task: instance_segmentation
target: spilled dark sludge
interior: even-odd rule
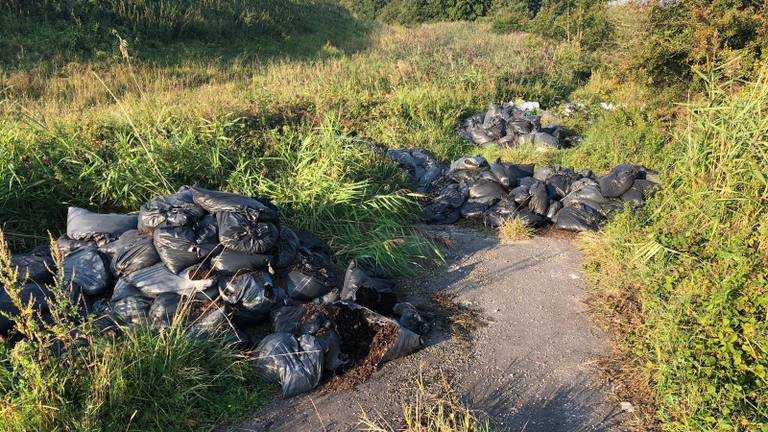
[[[334,264],[329,247],[312,233],[281,224],[279,209],[266,200],[194,187],[184,187],[172,195],[158,197],[142,206],[137,216],[93,213],[79,208],[69,208],[66,234],[55,243],[63,258],[64,285],[83,313],[96,314],[104,327],[119,323],[127,325],[148,324],[158,329],[169,327],[177,319],[183,319],[194,336],[221,338],[243,349],[255,344],[250,331],[271,323],[270,334],[255,347],[256,366],[282,384],[283,395],[289,396],[314,389],[324,377],[339,375],[342,388],[366,379],[380,363],[413,352],[422,345],[420,334],[429,329],[412,304],[400,303],[392,290],[393,282],[385,277],[374,277],[375,269],[365,270],[353,261],[345,271]],[[14,255],[12,264],[27,281],[16,288],[25,304],[32,300],[43,319],[48,319],[52,290],[54,264],[50,249],[42,246],[27,254]],[[5,288],[0,291],[0,310],[12,316],[18,312]],[[0,317],[0,335],[13,338],[13,321]]]

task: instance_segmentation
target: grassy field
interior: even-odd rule
[[[0,7],[0,222],[11,250],[48,242],[47,230],[58,236],[64,226],[67,205],[78,205],[101,211],[134,211],[147,199],[187,183],[269,197],[282,207],[291,224],[313,230],[329,242],[341,262],[352,257],[369,260],[402,275],[435,258],[434,246],[414,230],[418,203],[406,190],[406,176],[391,162],[368,148],[371,141],[393,147],[420,146],[445,159],[480,153],[490,158],[590,168],[601,174],[617,163],[639,163],[660,170],[666,182],[644,211],[619,216],[601,234],[582,237],[597,310],[614,335],[633,394],[645,396],[640,406],[646,427],[670,431],[737,430],[760,431],[768,427],[768,401],[765,394],[768,341],[766,185],[766,83],[714,85],[689,106],[659,97],[662,92],[616,76],[612,62],[629,54],[618,48],[607,55],[575,44],[522,33],[496,34],[489,23],[437,23],[408,28],[360,21],[329,0],[260,1],[222,0],[159,2],[88,2],[81,0],[26,2],[13,0]],[[47,344],[20,344],[0,352],[0,430],[119,430],[207,428],[222,415],[231,418],[246,415],[270,397],[269,391],[230,350],[186,339],[181,332],[158,336],[140,332],[129,337],[92,343],[80,353],[87,359],[74,369],[61,367]],[[455,135],[457,119],[484,109],[489,102],[520,98],[536,100],[553,109],[568,99],[592,105],[592,115],[565,119],[586,138],[578,148],[559,151],[477,149]],[[622,46],[638,38],[630,29],[615,35]],[[622,107],[605,113],[595,106],[605,99]],[[189,389],[168,400],[162,392]],[[222,375],[215,372],[230,363],[237,365]]]

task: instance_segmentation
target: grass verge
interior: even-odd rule
[[[651,399],[657,403],[654,415],[666,431],[730,430],[761,431],[768,426],[768,402],[765,391],[768,362],[768,307],[765,226],[768,192],[764,168],[768,163],[768,123],[764,114],[768,101],[768,86],[764,77],[735,91],[730,84],[710,85],[707,101],[689,105],[689,123],[675,141],[681,152],[678,161],[666,177],[662,188],[642,212],[623,214],[605,227],[605,234],[587,241],[588,269],[609,314],[627,350],[636,359],[630,363],[640,380],[653,385]]]

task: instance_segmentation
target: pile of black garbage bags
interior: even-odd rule
[[[137,215],[100,214],[76,207],[68,208],[67,233],[55,242],[63,257],[63,275],[68,294],[86,313],[99,315],[127,325],[148,324],[161,330],[183,315],[193,336],[226,338],[241,347],[256,346],[257,367],[281,382],[285,397],[313,389],[325,377],[344,373],[368,355],[376,355],[375,364],[410,353],[422,346],[420,335],[429,329],[413,305],[399,302],[393,291],[394,283],[374,268],[365,268],[353,261],[345,271],[333,262],[328,245],[311,233],[281,224],[279,209],[267,200],[195,187],[182,187],[177,193],[156,198],[143,205]],[[25,279],[20,294],[25,303],[32,301],[44,319],[48,315],[55,265],[49,247],[40,247],[29,253],[14,255],[11,262]],[[5,289],[0,286],[0,310],[11,315],[18,313]],[[372,341],[381,331],[387,334],[385,349],[373,354],[367,351]],[[0,335],[13,338],[13,320],[0,317]],[[269,328],[267,337],[256,337],[253,328]]]
[[[415,188],[429,193],[432,198],[422,210],[420,219],[429,224],[452,224],[462,218],[478,220],[491,227],[497,227],[510,218],[517,218],[530,227],[537,228],[552,224],[559,229],[570,231],[594,231],[613,214],[624,209],[627,204],[633,207],[641,206],[659,183],[657,174],[637,165],[619,165],[606,175],[599,177],[589,170],[575,171],[569,168],[537,168],[532,164],[507,164],[498,160],[492,163],[480,156],[461,158],[452,162],[450,166],[441,165],[424,149],[390,149],[386,154],[409,171]],[[419,176],[433,167],[441,176]]]
[[[534,114],[529,107],[530,103],[523,103],[520,108],[512,102],[508,102],[501,105],[491,104],[486,112],[477,114],[460,122],[457,130],[458,134],[473,143],[480,146],[493,145],[509,148],[527,144],[533,144],[540,147],[549,148],[566,148],[571,147],[578,143],[579,137],[566,128],[556,125],[542,127],[541,116]]]

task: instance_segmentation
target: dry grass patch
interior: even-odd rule
[[[510,218],[503,222],[498,231],[498,236],[500,240],[507,241],[520,241],[530,239],[533,235],[535,231],[529,227],[521,220],[517,218]]]
[[[490,432],[490,427],[488,421],[465,405],[460,399],[444,375],[442,373],[435,384],[429,385],[421,374],[416,382],[413,401],[402,405],[403,417],[403,425],[395,426],[383,418],[373,419],[367,413],[363,412],[360,419],[361,430],[369,432]]]

